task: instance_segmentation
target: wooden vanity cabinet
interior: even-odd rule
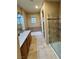
[[[23,44],[20,49],[21,51],[21,53],[22,59],[27,59],[28,54],[31,41],[32,37],[31,39],[31,33],[29,33]]]

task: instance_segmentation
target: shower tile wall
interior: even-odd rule
[[[48,23],[49,33],[49,43],[60,41],[60,24],[58,19],[48,19]]]

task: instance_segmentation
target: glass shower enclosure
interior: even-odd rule
[[[48,22],[49,34],[49,43],[56,53],[60,59],[61,59],[61,23],[59,22],[61,22],[59,18],[57,17],[55,18],[48,18]]]

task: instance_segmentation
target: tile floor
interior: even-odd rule
[[[53,50],[51,50],[51,49],[46,43],[42,33],[40,31],[38,32],[33,32],[31,33],[32,37],[32,40],[29,52],[28,57],[27,59],[58,59],[55,54]]]

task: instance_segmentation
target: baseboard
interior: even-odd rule
[[[41,27],[29,27],[29,29],[33,32],[42,30],[41,29]]]

